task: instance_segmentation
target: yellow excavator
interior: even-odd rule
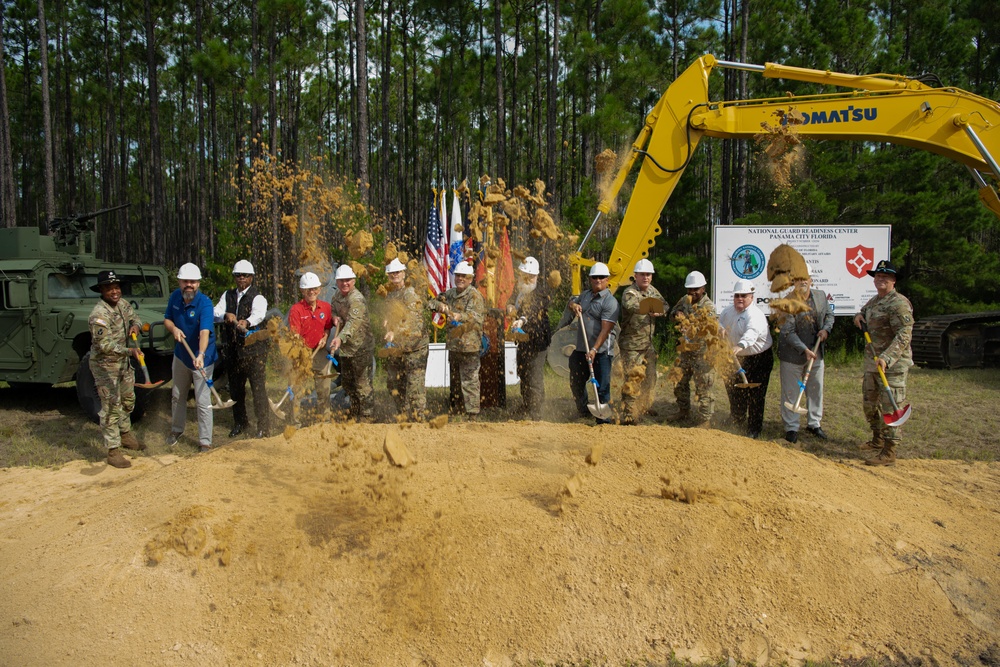
[[[801,138],[890,142],[936,153],[967,165],[984,204],[1000,218],[1000,202],[994,184],[1000,180],[1000,167],[994,157],[1000,150],[1000,103],[956,88],[933,88],[913,78],[887,74],[854,75],[768,63],[759,65],[722,61],[705,54],[689,67],[669,87],[647,117],[643,127],[609,189],[592,224],[576,252],[571,257],[573,294],[580,294],[583,270],[595,263],[581,254],[602,215],[607,215],[638,157],[643,158],[608,264],[611,275],[609,289],[613,292],[631,277],[635,263],[647,255],[660,231],[659,216],[703,136],[722,138],[750,138],[794,118],[796,132]],[[771,78],[794,80],[853,89],[849,91],[815,95],[713,102],[708,99],[709,76],[714,68],[746,70]]]

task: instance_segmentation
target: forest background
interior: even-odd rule
[[[343,233],[363,227],[376,230],[376,246],[392,240],[415,256],[421,253],[436,188],[449,190],[466,178],[474,190],[483,173],[513,184],[545,181],[553,215],[569,234],[587,230],[599,200],[594,158],[604,149],[625,153],[656,100],[678,73],[703,53],[750,63],[772,62],[851,73],[935,74],[942,82],[995,100],[1000,86],[1000,16],[988,3],[963,0],[257,0],[233,3],[216,0],[1,0],[0,13],[0,210],[4,226],[43,226],[54,217],[131,202],[131,208],[99,218],[99,255],[113,261],[150,262],[172,267],[194,260],[224,285],[234,259],[250,257],[258,267],[258,281],[273,302],[289,302],[302,239],[294,227],[280,223],[296,212],[293,191],[317,184],[334,194],[311,212],[335,259],[344,259]],[[913,300],[917,316],[1000,308],[1000,221],[980,205],[965,167],[924,151],[872,142],[808,142],[805,163],[787,191],[777,189],[763,167],[767,159],[751,141],[706,140],[662,213],[662,233],[651,253],[661,291],[676,298],[688,270],[708,271],[714,224],[893,225],[893,260],[901,267],[899,289]],[[726,71],[711,76],[713,100],[822,92],[818,86]],[[617,235],[617,218],[600,227],[586,253],[601,259]],[[280,197],[263,192],[261,177],[287,180]]]

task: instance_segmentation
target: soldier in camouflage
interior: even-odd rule
[[[625,382],[622,387],[622,425],[633,425],[638,422],[642,414],[651,403],[655,391],[657,378],[657,355],[653,343],[655,319],[663,315],[663,297],[651,284],[654,268],[649,259],[640,259],[634,267],[634,283],[624,290],[621,300],[620,334],[618,342],[622,359]],[[659,302],[659,311],[655,312],[643,307],[643,302],[649,298]]]
[[[350,416],[360,422],[371,422],[374,414],[374,396],[372,382],[372,372],[374,341],[365,298],[356,287],[356,275],[349,265],[343,264],[337,268],[335,275],[337,290],[331,300],[335,328],[339,326],[339,334],[329,343],[332,354],[340,353],[341,382],[350,400]]]
[[[713,383],[712,366],[707,356],[707,343],[693,331],[693,325],[714,322],[717,329],[717,319],[714,303],[706,295],[707,281],[700,271],[691,271],[685,279],[687,294],[675,304],[670,313],[672,319],[682,321],[678,346],[678,364],[682,371],[682,376],[675,386],[674,391],[678,412],[672,419],[685,420],[691,416],[690,384],[693,379],[698,406],[696,418],[700,424],[708,424],[714,410],[714,401],[711,394]]]
[[[427,306],[445,315],[450,325],[446,347],[449,355],[450,385],[460,384],[465,413],[474,419],[480,412],[480,382],[479,375],[483,328],[486,310],[485,301],[479,291],[472,286],[474,273],[472,266],[464,260],[457,265],[454,272],[456,286],[441,294]]]
[[[407,418],[421,421],[426,418],[426,396],[425,385],[429,343],[429,338],[424,316],[424,303],[413,286],[407,286],[405,266],[396,258],[385,269],[388,281],[386,320],[387,331],[385,335],[386,349],[394,352],[386,357],[387,388],[394,401],[397,411]]]
[[[882,260],[868,274],[873,277],[877,294],[864,305],[854,319],[854,324],[861,329],[866,326],[873,343],[865,347],[863,386],[863,402],[864,414],[872,429],[872,440],[860,446],[862,450],[879,451],[875,457],[866,461],[866,465],[881,466],[894,465],[896,458],[896,450],[901,442],[900,428],[887,426],[881,416],[892,410],[883,404],[885,390],[877,369],[882,368],[897,405],[902,405],[905,399],[906,379],[909,368],[913,365],[911,347],[913,320],[912,306],[908,299],[895,291],[897,270],[891,261]]]
[[[551,304],[551,295],[545,287],[538,284],[540,269],[537,259],[529,256],[518,266],[518,283],[507,304],[507,315],[513,319],[511,328],[524,334],[517,344],[516,362],[522,400],[521,416],[535,420],[541,419],[543,402],[545,398],[544,371],[546,352],[551,340],[551,326],[548,316],[548,310]]]
[[[128,356],[138,357],[138,347],[128,347],[129,336],[138,335],[142,325],[128,301],[123,299],[120,281],[113,271],[100,271],[97,283],[90,289],[101,294],[101,299],[91,312],[89,323],[92,340],[90,358],[90,366],[101,402],[99,416],[102,435],[108,450],[107,464],[119,468],[128,468],[132,464],[121,452],[122,447],[132,450],[146,450],[145,446],[136,439],[131,429],[130,414],[135,406],[134,373]]]

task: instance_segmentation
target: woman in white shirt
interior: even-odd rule
[[[726,385],[731,411],[731,422],[753,439],[760,435],[763,424],[764,402],[773,365],[772,339],[766,316],[755,304],[755,287],[751,280],[740,279],[734,285],[733,304],[722,311],[719,320],[733,348],[733,352],[744,371],[749,383],[759,383],[758,387],[748,389],[735,387],[733,383],[741,381],[737,376],[730,378]]]

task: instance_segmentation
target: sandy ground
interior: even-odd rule
[[[857,460],[839,462],[713,430],[512,422],[411,426],[317,426],[262,441],[237,441],[199,457],[141,456],[125,471],[82,461],[54,470],[0,469],[0,665],[294,665],[502,665],[574,661],[622,665],[626,660],[664,662],[671,653],[696,660],[732,657],[763,665],[833,657],[884,656],[927,664],[1000,664],[1000,464],[902,459],[894,469],[867,469]],[[403,469],[391,465],[382,447],[389,430],[399,435],[418,462]],[[595,443],[604,447],[596,466],[585,461]]]

